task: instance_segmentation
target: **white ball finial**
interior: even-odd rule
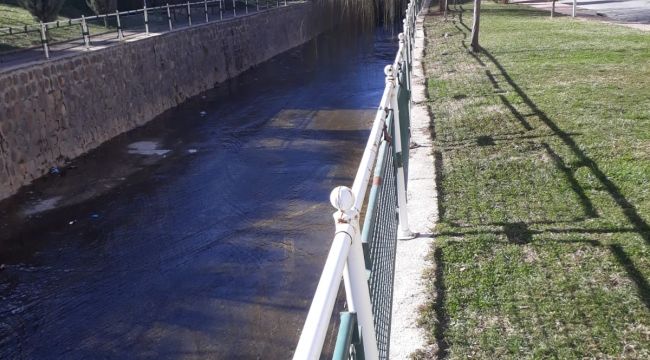
[[[355,201],[355,197],[351,189],[347,187],[343,186],[339,186],[332,190],[330,197],[330,201],[333,206],[338,210],[344,212],[350,210],[354,205]]]
[[[384,68],[384,72],[386,76],[392,76],[393,74],[393,65],[388,65]]]

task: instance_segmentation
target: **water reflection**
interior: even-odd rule
[[[64,176],[49,176],[24,189],[19,195],[0,204],[0,263],[4,264],[0,274],[0,358],[288,358],[295,345],[334,232],[327,198],[331,187],[351,183],[384,83],[382,69],[394,56],[395,40],[382,32],[373,37],[353,37],[343,33],[330,33],[274,59],[166,113],[148,125],[121,136],[67,166]]]

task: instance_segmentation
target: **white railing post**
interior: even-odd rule
[[[144,24],[145,28],[145,34],[148,35],[149,35],[149,31],[148,16],[148,12],[147,7],[146,0],[143,3]]]
[[[378,351],[367,275],[361,238],[361,233],[359,225],[359,209],[355,207],[356,197],[350,188],[339,186],[333,190],[330,196],[331,203],[339,210],[334,215],[337,232],[346,231],[351,235],[351,244],[346,265],[343,271],[343,275],[348,311],[357,313],[358,322],[363,341],[364,353],[367,359],[378,359]]]
[[[208,9],[207,0],[204,0],[204,6],[205,18],[205,22],[208,23],[209,21]]]
[[[84,44],[87,50],[89,50],[90,47],[89,32],[85,17],[86,16],[82,15],[82,21],[81,25],[82,29],[82,33],[84,40]]]
[[[395,155],[397,159],[395,161],[397,168],[396,175],[396,179],[398,203],[398,215],[399,219],[398,228],[398,239],[411,239],[416,236],[410,231],[408,219],[407,198],[403,165],[403,158],[404,154],[402,146],[400,113],[398,103],[398,86],[395,72],[398,70],[393,67],[396,65],[390,65],[385,68],[386,80],[386,85],[393,88],[392,94],[390,100],[390,107],[392,108],[395,127],[394,128],[394,139],[396,152]],[[404,59],[404,42],[403,37],[400,40],[400,46],[398,52],[398,56],[403,63]]]
[[[116,10],[116,18],[118,34],[118,40],[123,41],[124,39],[121,23],[119,11]]]
[[[233,16],[236,17],[236,0],[232,0],[233,8]]]
[[[168,18],[169,31],[172,31],[173,29],[171,14],[169,3],[166,4],[167,20]]]
[[[577,0],[573,0],[572,11],[572,17],[575,17],[576,15]]]
[[[187,1],[187,11],[188,27],[191,27],[192,25],[191,12],[191,8],[190,1]]]
[[[403,32],[401,35],[400,42],[403,42],[405,37],[408,40],[405,42],[406,60],[407,64],[409,65],[411,64],[412,54],[412,50],[411,48],[412,44],[410,34],[410,28],[409,21],[406,20],[408,19],[404,19],[403,22]],[[408,78],[409,84],[408,88],[410,91],[410,82]]]
[[[50,58],[48,42],[47,37],[46,25],[42,22],[40,22],[40,29],[41,41],[44,53],[45,58],[48,59]]]
[[[300,338],[293,356],[293,360],[314,360],[319,359],[330,322],[332,313],[349,253],[353,240],[354,228],[351,224],[337,221],[336,228],[336,233],[307,316]],[[331,192],[330,199],[332,204],[338,210],[335,214],[335,219],[342,219],[349,218],[348,212],[354,207],[354,197],[350,191],[342,192],[337,189]],[[342,193],[346,196],[337,196]]]

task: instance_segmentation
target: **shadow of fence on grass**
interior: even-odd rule
[[[532,114],[536,115],[571,151],[579,160],[580,164],[588,168],[592,174],[609,194],[612,199],[619,207],[627,219],[635,228],[640,237],[645,240],[646,244],[650,245],[650,225],[643,219],[634,205],[628,200],[624,196],[617,185],[611,180],[606,175],[600,168],[598,164],[592,159],[580,148],[571,135],[560,128],[545,112],[541,110],[513,79],[499,61],[486,49],[482,49],[482,52],[499,71],[510,87],[514,90],[517,95],[530,110]],[[579,197],[586,199],[584,191],[577,182],[571,184],[574,190],[579,190]],[[547,150],[551,148],[547,146]]]
[[[512,244],[525,245],[535,241],[532,235],[555,234],[609,234],[626,233],[638,235],[646,245],[650,245],[650,226],[633,203],[624,196],[619,186],[606,175],[599,164],[581,149],[574,138],[576,134],[565,131],[547,114],[541,109],[512,77],[507,70],[489,50],[484,48],[478,54],[470,52],[465,43],[470,27],[463,22],[463,8],[459,5],[460,11],[451,11],[459,21],[453,25],[463,36],[462,45],[473,59],[482,67],[490,67],[494,70],[485,69],[485,75],[495,91],[495,95],[527,132],[533,130],[533,126],[527,121],[526,116],[536,116],[552,134],[542,136],[525,134],[504,137],[484,135],[474,139],[468,139],[436,149],[434,153],[440,218],[445,219],[445,197],[443,163],[443,154],[446,149],[469,146],[490,146],[495,144],[495,140],[517,140],[548,137],[555,137],[578,159],[578,163],[589,171],[616,205],[630,225],[629,227],[595,228],[568,227],[548,228],[538,230],[529,228],[532,225],[542,223],[546,225],[558,224],[564,222],[551,220],[536,222],[490,223],[481,225],[502,227],[500,230],[491,229],[485,230],[469,225],[449,224],[460,229],[437,232],[436,235],[455,237],[486,234],[503,236]],[[436,266],[434,289],[436,296],[433,306],[436,321],[434,335],[437,348],[437,358],[447,358],[449,345],[445,337],[450,319],[445,306],[446,294],[443,250],[437,247],[434,251],[434,259]],[[606,248],[637,288],[638,298],[650,311],[650,284],[621,244],[604,244],[597,240],[566,240],[566,242],[586,242],[594,246]],[[580,184],[574,172],[562,157],[546,142],[541,142],[542,146],[580,201],[584,215],[571,222],[576,222],[601,216],[586,191]],[[506,85],[529,111],[525,111],[528,115],[524,116],[503,93]],[[436,137],[434,123],[432,131],[434,141]],[[504,79],[506,84],[500,84],[498,78]]]

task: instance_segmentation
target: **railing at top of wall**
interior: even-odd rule
[[[0,27],[0,54],[13,56],[20,53],[41,48],[43,56],[48,60],[53,51],[66,51],[76,47],[89,49],[93,46],[105,46],[116,41],[122,41],[126,38],[141,34],[149,35],[151,32],[162,33],[178,28],[194,26],[210,22],[228,19],[276,7],[287,6],[293,3],[304,3],[304,0],[204,0],[202,1],[152,7],[148,7],[145,0],[141,9],[111,13],[93,16],[29,25],[18,27]]]
[[[342,313],[334,354],[334,359],[387,359],[389,355],[390,331],[396,243],[398,238],[414,238],[409,229],[406,202],[406,181],[410,132],[410,77],[416,17],[421,7],[421,0],[411,0],[406,11],[403,33],[399,35],[399,49],[393,64],[385,67],[386,85],[352,188],[341,186],[334,189],[329,197],[332,204],[338,211],[334,215],[336,232],[298,343],[293,356],[293,360],[318,359],[321,355],[342,277],[345,288],[347,312]],[[372,184],[364,217],[363,229],[358,224],[369,184]]]

